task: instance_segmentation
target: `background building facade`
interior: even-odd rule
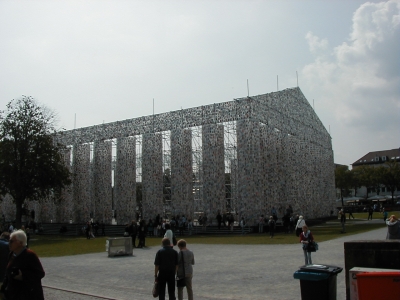
[[[26,203],[30,210],[35,208],[37,220],[44,222],[83,222],[91,218],[100,222],[110,223],[113,217],[120,225],[140,216],[147,220],[158,215],[176,214],[192,217],[199,213],[207,214],[208,220],[214,220],[218,212],[233,212],[250,220],[256,220],[260,214],[268,214],[274,205],[282,214],[287,205],[291,204],[295,212],[302,213],[309,218],[329,215],[330,210],[335,207],[335,195],[333,154],[330,136],[299,88],[290,88],[282,91],[204,106],[61,132],[56,140],[69,147],[65,155],[65,162],[73,173],[72,185],[64,190],[61,199]],[[9,219],[13,219],[8,200],[4,199],[2,206]]]

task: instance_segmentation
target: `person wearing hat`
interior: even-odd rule
[[[386,240],[400,239],[400,222],[396,216],[392,214],[386,222],[388,229]]]

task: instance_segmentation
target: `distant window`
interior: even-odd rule
[[[362,160],[359,161],[362,162]]]
[[[378,162],[379,162],[379,156],[377,156],[376,158],[375,156],[375,161]]]
[[[366,160],[363,161],[366,162]]]
[[[382,156],[382,161],[386,161],[386,156]]]

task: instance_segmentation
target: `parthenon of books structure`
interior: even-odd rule
[[[93,126],[62,132],[57,137],[57,141],[67,146],[65,161],[73,174],[72,184],[63,191],[62,200],[45,199],[35,206],[38,219],[43,222],[55,221],[60,222],[84,222],[90,218],[110,224],[114,212],[116,221],[121,224],[133,219],[138,212],[147,220],[166,213],[193,216],[199,212],[206,213],[209,220],[215,220],[216,213],[230,211],[254,220],[261,214],[267,215],[273,206],[282,212],[290,203],[295,212],[305,214],[308,218],[328,215],[335,205],[334,174],[333,154],[330,136],[299,88],[292,88],[273,93],[237,99],[231,101]]]

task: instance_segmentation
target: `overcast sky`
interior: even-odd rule
[[[277,91],[277,75],[280,89],[295,87],[297,70],[300,88],[331,135],[336,164],[351,164],[368,152],[400,148],[400,0],[388,2],[348,0],[302,1],[298,0],[230,1],[18,1],[0,0],[0,109],[4,109],[8,102],[23,95],[32,96],[40,102],[58,112],[60,128],[73,129],[76,115],[76,128],[153,114],[153,99],[155,99],[155,114],[226,101],[247,96],[247,78],[250,86],[250,96]]]

